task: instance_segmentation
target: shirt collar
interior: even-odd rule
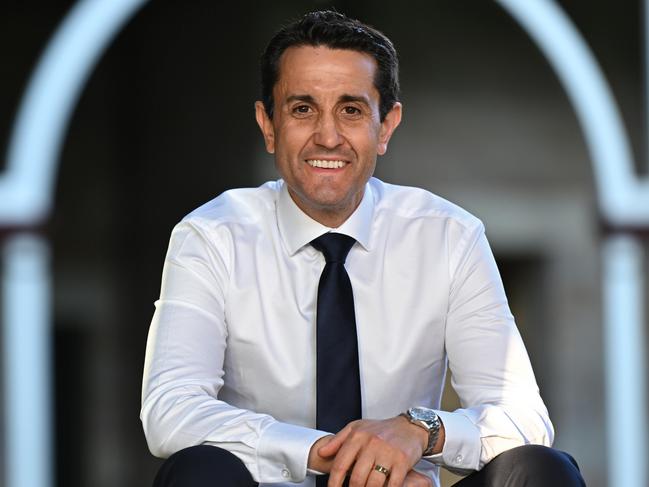
[[[374,197],[370,185],[366,184],[364,195],[358,207],[346,221],[339,228],[332,228],[325,226],[314,220],[302,211],[295,203],[289,193],[285,182],[281,180],[281,189],[277,204],[277,222],[282,239],[290,255],[294,255],[297,251],[322,234],[332,231],[352,237],[363,246],[366,250],[370,250],[370,238],[374,206]]]

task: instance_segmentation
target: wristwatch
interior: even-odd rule
[[[423,457],[432,455],[433,451],[438,439],[441,426],[441,420],[434,410],[423,407],[413,407],[400,414],[405,417],[412,423],[425,429],[429,434],[427,447],[423,453]]]

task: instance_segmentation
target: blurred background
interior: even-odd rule
[[[591,165],[575,114],[554,73],[530,39],[503,9],[493,2],[460,0],[395,2],[386,0],[237,2],[153,0],[143,7],[112,43],[87,82],[67,132],[57,177],[55,208],[43,230],[52,247],[54,362],[53,366],[56,486],[131,487],[150,485],[160,462],[148,453],[139,420],[140,390],[146,335],[159,289],[162,265],[171,228],[189,211],[228,188],[258,185],[277,176],[254,121],[253,103],[258,97],[258,59],[269,37],[282,23],[310,9],[333,7],[379,28],[393,40],[400,55],[404,120],[392,141],[388,154],[378,161],[377,176],[390,182],[424,187],[468,209],[484,221],[511,303],[557,432],[555,445],[575,455],[590,487],[606,486],[607,445],[604,423],[604,387],[600,240],[602,236]],[[642,9],[641,1],[563,0],[558,2],[583,34],[599,62],[617,98],[641,174],[647,168]],[[0,149],[4,155],[24,87],[46,43],[74,2],[70,1],[7,1],[0,10]],[[445,406],[452,408],[455,400],[450,393]]]

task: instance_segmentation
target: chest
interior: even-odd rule
[[[346,265],[353,289],[361,372],[371,370],[374,377],[399,375],[400,371],[425,368],[437,363],[444,356],[444,333],[449,291],[449,280],[446,261],[433,254],[412,252],[395,247],[389,252],[371,253],[357,246],[349,254]],[[260,373],[279,369],[295,374],[296,379],[312,370],[316,348],[315,337],[318,282],[325,262],[319,253],[305,251],[289,258],[278,249],[261,253],[254,253],[237,259],[226,301],[226,318],[228,329],[228,352],[243,357],[256,357],[255,364]]]

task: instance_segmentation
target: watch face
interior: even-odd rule
[[[437,414],[432,410],[427,408],[419,407],[414,407],[409,410],[410,415],[413,419],[428,422],[434,421],[437,418]]]

